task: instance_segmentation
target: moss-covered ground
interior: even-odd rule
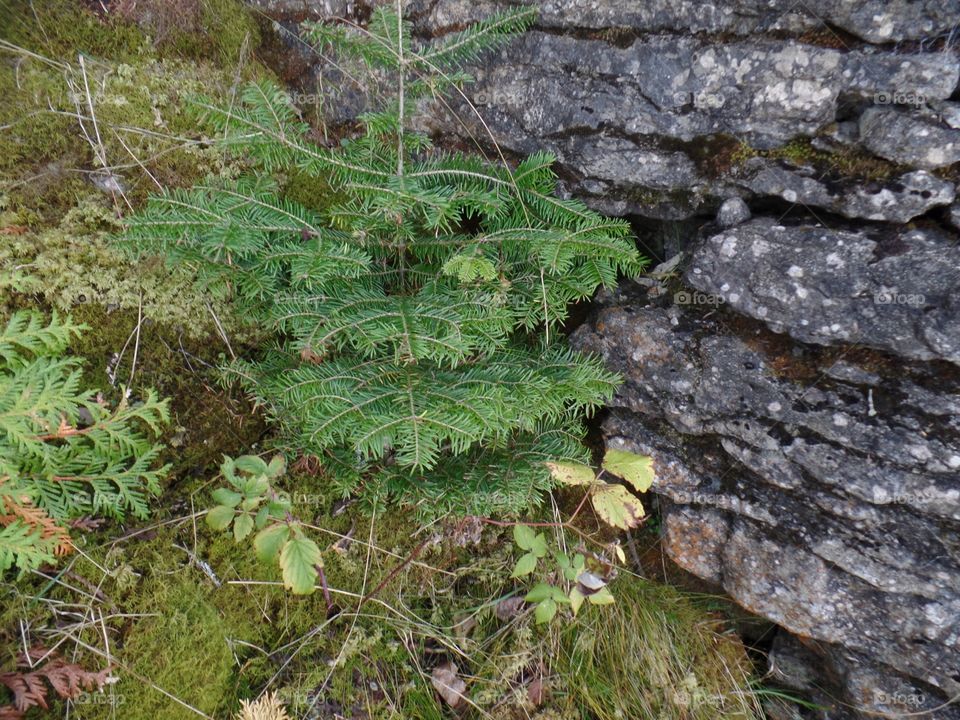
[[[209,530],[203,520],[221,456],[269,453],[271,439],[265,419],[238,390],[221,386],[216,368],[228,357],[251,347],[261,330],[232,312],[227,299],[198,293],[188,272],[153,261],[130,262],[110,240],[125,215],[154,191],[237,174],[243,166],[210,147],[188,99],[200,93],[228,102],[239,81],[270,73],[257,58],[261,30],[236,0],[162,0],[105,3],[51,0],[0,4],[0,266],[20,269],[33,278],[30,286],[0,287],[0,314],[25,305],[68,312],[91,328],[70,347],[84,362],[84,383],[115,400],[127,383],[134,393],[151,386],[173,401],[165,458],[174,465],[150,522],[76,529],[78,551],[44,572],[0,578],[0,672],[9,669],[25,644],[41,644],[92,670],[111,666],[114,684],[51,709],[64,718],[142,720],[233,717],[243,700],[276,690],[292,718],[496,718],[674,720],[756,717],[748,654],[712,605],[623,570],[614,582],[615,606],[586,608],[580,615],[537,628],[529,610],[499,603],[525,593],[525,584],[509,578],[516,555],[508,529],[441,521],[421,526],[399,509],[370,513],[333,495],[304,463],[283,481],[324,552],[332,608],[320,592],[300,598],[283,590],[277,569],[257,562],[249,545]],[[441,700],[430,680],[434,669],[453,662],[467,687],[457,709]],[[327,189],[292,176],[285,187],[290,197],[320,207]]]

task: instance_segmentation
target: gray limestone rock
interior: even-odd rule
[[[623,305],[606,308],[573,336],[577,347],[601,354],[608,366],[625,376],[604,426],[607,444],[653,455],[656,465],[655,490],[663,499],[665,550],[680,566],[721,586],[745,608],[773,620],[797,636],[811,638],[820,662],[801,662],[792,675],[807,676],[806,685],[824,685],[824,660],[853,713],[904,711],[902,700],[911,695],[918,711],[934,709],[960,690],[955,673],[960,657],[960,371],[945,376],[931,368],[904,373],[899,363],[872,360],[867,368],[790,342],[764,331],[737,329],[695,307],[666,309]],[[944,719],[960,718],[960,709],[940,710]]]
[[[716,220],[718,225],[725,230],[748,221],[751,217],[751,213],[747,204],[739,196],[725,200],[718,211]]]
[[[745,164],[738,184],[759,196],[775,196],[792,203],[814,208],[821,208],[851,219],[858,218],[896,223],[905,223],[939,206],[949,205],[955,198],[955,184],[936,177],[925,171],[915,171],[904,174],[885,184],[874,182],[865,185],[848,181],[842,186],[810,168],[792,168],[761,158],[753,158]]]
[[[770,328],[808,343],[870,347],[919,360],[941,359],[960,365],[960,249],[954,240],[931,230],[884,231],[872,234],[805,225],[788,228],[764,217],[711,237],[695,249],[684,280],[699,291],[717,296],[732,309],[766,323]]]
[[[911,113],[888,107],[873,107],[864,112],[860,119],[860,138],[865,147],[877,156],[901,164],[930,170],[948,166],[960,161],[960,130],[938,124],[930,118],[920,113]]]

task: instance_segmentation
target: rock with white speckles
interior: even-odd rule
[[[792,203],[812,208],[821,208],[845,217],[897,223],[905,223],[928,212],[934,208],[952,203],[955,197],[955,185],[922,170],[906,173],[886,183],[846,181],[842,183],[829,183],[811,168],[791,167],[763,158],[753,158],[747,162],[738,174],[737,184],[761,197],[777,197]]]
[[[751,213],[745,201],[738,197],[732,197],[725,200],[718,211],[716,221],[721,228],[728,229],[745,222],[751,218]]]
[[[698,308],[647,308],[637,302],[604,308],[572,338],[577,347],[600,354],[608,366],[624,377],[603,427],[608,446],[653,455],[658,476],[652,489],[661,497],[665,550],[680,566],[724,588],[740,605],[810,640],[805,659],[788,635],[781,638],[770,664],[781,682],[815,696],[832,709],[822,717],[869,717],[871,713],[931,712],[944,720],[960,719],[959,708],[944,709],[943,702],[960,691],[954,668],[960,667],[960,494],[953,458],[960,455],[960,373],[872,357],[866,367],[756,329],[743,330],[731,319],[707,317]],[[838,715],[838,698],[850,708]]]
[[[949,166],[960,161],[960,131],[940,123],[923,114],[886,107],[873,107],[864,112],[860,119],[860,135],[862,144],[875,155],[900,164],[930,170]]]
[[[644,32],[713,33],[749,35],[767,31],[821,32],[827,34],[837,45],[848,42],[832,29],[839,28],[869,42],[886,43],[910,39],[929,38],[952,31],[960,14],[960,2],[956,0],[807,0],[729,0],[711,3],[700,0],[599,0],[586,1],[556,0],[523,1],[463,0],[413,0],[412,9],[421,13],[421,23],[436,30],[459,27],[465,19],[479,19],[504,8],[524,4],[533,4],[538,7],[540,25],[551,28],[627,28]]]
[[[813,136],[834,125],[841,103],[872,102],[875,96],[898,92],[939,100],[950,97],[960,78],[960,64],[955,56],[946,54],[900,55],[837,50],[788,40],[716,42],[696,37],[655,34],[634,38],[622,46],[598,39],[531,31],[516,39],[510,46],[471,71],[477,81],[464,90],[483,117],[482,122],[462,99],[421,107],[417,125],[444,142],[475,139],[492,149],[491,133],[500,148],[518,154],[547,149],[555,154],[569,189],[608,213],[682,218],[715,208],[732,193],[723,174],[738,146],[729,138],[738,137],[756,148],[775,148],[800,135]]]
[[[707,239],[695,249],[684,279],[689,285],[705,293],[720,295],[731,309],[765,322],[770,328],[807,343],[876,348],[906,358],[948,361],[960,365],[960,249],[952,238],[932,230],[883,231],[874,233],[845,231],[810,225],[786,227],[764,217]]]

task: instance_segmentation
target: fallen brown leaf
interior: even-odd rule
[[[507,598],[498,602],[495,609],[495,613],[498,619],[505,621],[509,620],[518,614],[525,604],[523,597],[519,596]]]
[[[431,683],[442,699],[452,708],[456,708],[465,698],[466,683],[459,677],[457,664],[449,662],[434,668],[431,677]]]

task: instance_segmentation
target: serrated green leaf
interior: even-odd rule
[[[524,550],[531,550],[536,539],[536,533],[531,527],[522,524],[518,524],[513,527],[514,539],[518,547]]]
[[[228,528],[236,513],[234,508],[224,505],[217,505],[208,512],[206,518],[207,524],[214,530],[222,531]]]
[[[283,546],[289,538],[290,532],[290,528],[284,524],[278,524],[267,528],[258,533],[254,539],[254,548],[258,559],[264,562],[269,562],[275,559]]]
[[[638,527],[644,515],[644,510],[641,502],[622,485],[605,484],[595,488],[591,497],[594,508],[599,518],[609,525],[624,530]]]
[[[212,493],[213,500],[219,504],[229,507],[234,508],[241,502],[243,496],[241,494],[226,488],[219,488]]]
[[[530,553],[526,553],[518,560],[511,575],[513,578],[522,577],[528,575],[535,570],[538,560],[534,554]]]
[[[269,487],[268,480],[263,476],[253,476],[244,481],[242,485],[243,493],[247,498],[258,497],[262,497],[267,491]]]
[[[316,566],[321,564],[322,558],[321,553],[316,543],[305,537],[301,536],[288,540],[283,546],[279,560],[285,586],[295,594],[309,594],[313,592],[318,574]]]
[[[606,452],[603,461],[603,469],[623,479],[631,484],[637,492],[646,492],[652,484],[655,478],[655,472],[653,466],[653,458],[623,450],[611,449]]]
[[[290,506],[289,502],[270,501],[266,507],[269,509],[270,516],[280,519],[285,518]]]
[[[535,620],[537,625],[548,623],[555,617],[558,609],[557,603],[552,599],[548,599],[541,601],[537,606],[534,612]]]
[[[593,469],[585,465],[574,463],[547,462],[546,465],[550,471],[553,478],[558,482],[564,485],[575,486],[591,485],[596,479],[596,475]]]
[[[235,459],[233,464],[235,469],[254,475],[260,475],[267,474],[268,470],[268,464],[258,456],[250,455],[246,455]]]
[[[251,497],[244,500],[241,504],[241,509],[247,511],[251,511],[257,508],[262,501],[262,497]]]
[[[537,603],[553,596],[554,587],[546,583],[538,583],[528,592],[524,599],[526,602]]]
[[[241,514],[237,516],[233,526],[233,530],[235,541],[240,542],[250,534],[254,527],[254,519],[248,514]]]
[[[544,533],[538,533],[535,537],[531,545],[530,550],[537,558],[542,558],[546,556],[548,552],[547,541]]]
[[[258,511],[256,515],[255,521],[255,525],[257,529],[262,529],[266,524],[269,518],[269,506],[264,504]]]

